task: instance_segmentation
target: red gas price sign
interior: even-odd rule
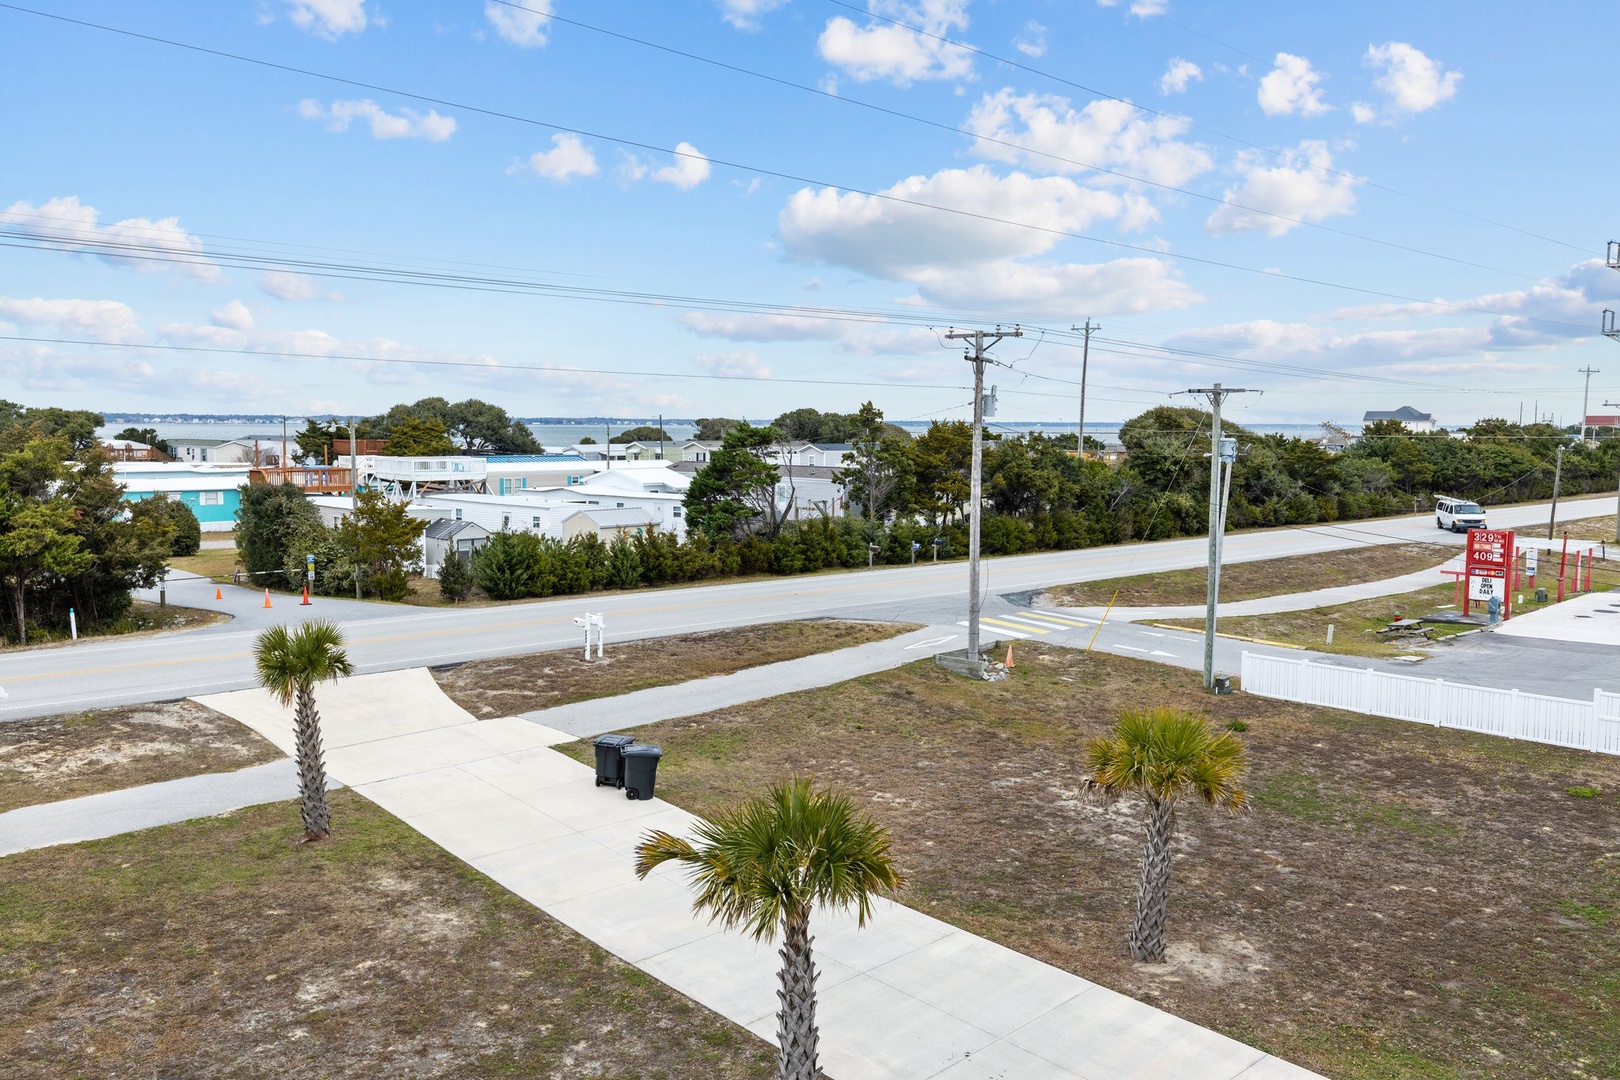
[[[1513,558],[1514,533],[1494,530],[1473,530],[1468,533],[1467,561],[1470,565],[1477,564],[1499,566],[1506,566]]]

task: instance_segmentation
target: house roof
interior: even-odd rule
[[[808,443],[808,445],[820,451],[838,451],[847,452],[853,449],[852,444],[846,442],[844,443]]]
[[[656,518],[643,509],[625,508],[621,509],[597,509],[581,511],[565,520],[570,520],[582,514],[599,527],[624,527],[654,525],[658,523]]]
[[[1433,418],[1431,414],[1421,412],[1409,406],[1403,406],[1393,411],[1381,411],[1371,410],[1366,412],[1364,416],[1364,423],[1375,422],[1385,420],[1395,420],[1405,422],[1432,422]]]
[[[471,521],[448,518],[442,518],[430,522],[424,531],[424,537],[441,540],[452,538],[465,531],[474,530],[487,536],[487,530]]]
[[[575,453],[543,453],[533,454],[492,455],[485,457],[488,465],[526,464],[584,464],[588,463],[584,457]]]

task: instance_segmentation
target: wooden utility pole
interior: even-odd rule
[[[1587,428],[1587,421],[1589,414],[1589,401],[1590,379],[1593,374],[1600,373],[1598,369],[1587,367],[1578,371],[1585,376],[1585,388],[1583,392],[1583,406],[1580,431],[1580,438],[1583,446],[1586,442]]]
[[[974,386],[971,463],[970,469],[969,592],[969,616],[967,658],[971,663],[980,660],[980,614],[982,603],[979,567],[982,506],[982,479],[984,400],[984,368],[988,360],[987,351],[1006,337],[1022,337],[1021,329],[1017,326],[1011,331],[1002,331],[999,325],[992,331],[949,331],[946,339],[970,341],[972,345],[966,356],[974,371]]]
[[[1084,457],[1084,430],[1087,378],[1089,355],[1089,344],[1093,331],[1101,329],[1100,325],[1094,326],[1088,316],[1085,325],[1081,327],[1071,326],[1071,330],[1083,330],[1084,336],[1082,359],[1082,377],[1080,383],[1080,390],[1077,445],[1078,458],[1083,461]]]

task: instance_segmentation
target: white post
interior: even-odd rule
[[[1602,722],[1601,703],[1602,690],[1599,688],[1594,690],[1592,705],[1591,723],[1589,728],[1588,747],[1591,752],[1597,752],[1601,751],[1603,720]]]
[[[1436,678],[1435,683],[1435,727],[1445,727],[1445,718],[1449,703],[1446,697],[1444,679]]]
[[[1334,636],[1334,624],[1329,624],[1326,633],[1326,645],[1330,646],[1333,644]]]
[[[70,632],[71,640],[77,640],[76,612],[74,608],[70,607],[69,613],[70,619]]]
[[[1365,678],[1363,682],[1363,698],[1361,711],[1366,714],[1372,715],[1373,691],[1373,682],[1375,675],[1375,669],[1368,667],[1365,671]]]

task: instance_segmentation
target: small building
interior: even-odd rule
[[[427,578],[436,579],[443,564],[452,554],[469,560],[475,551],[489,541],[490,532],[473,521],[448,518],[442,518],[429,522],[422,536],[424,560],[424,573]]]
[[[220,439],[179,438],[166,439],[173,460],[190,463],[204,463],[210,461],[209,452],[215,448],[223,445],[228,441]]]
[[[598,509],[578,510],[562,520],[562,536],[565,540],[581,535],[594,534],[606,544],[619,537],[628,537],[649,534],[657,529],[659,523],[648,510],[636,508],[619,509]]]
[[[140,441],[125,439],[102,439],[101,447],[111,460],[119,462],[167,462],[173,459],[155,447]]]
[[[714,451],[719,450],[723,444],[719,441],[691,439],[681,443],[679,449],[681,462],[696,462],[704,464],[708,463]]]
[[[1410,431],[1416,433],[1431,432],[1435,430],[1435,423],[1431,414],[1421,412],[1409,406],[1402,406],[1401,408],[1391,411],[1368,410],[1365,414],[1362,423],[1367,424],[1384,421],[1396,421],[1402,424]]]
[[[118,462],[111,467],[117,480],[124,488],[123,499],[133,502],[164,493],[189,507],[197,518],[203,532],[229,532],[234,530],[241,505],[240,489],[249,482],[249,469],[245,467],[198,465],[182,462]]]

